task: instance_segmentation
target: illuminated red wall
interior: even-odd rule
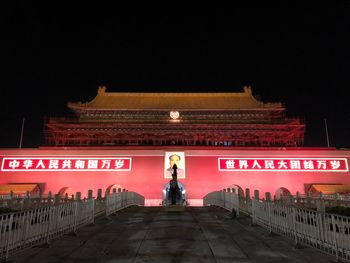
[[[218,158],[229,157],[256,158],[345,158],[349,165],[350,151],[330,149],[249,149],[189,148],[147,147],[137,148],[95,149],[0,149],[0,161],[2,165],[4,157],[64,157],[68,156],[82,158],[92,156],[105,156],[128,157],[132,158],[131,171],[96,171],[92,172],[76,171],[49,171],[43,172],[31,171],[0,171],[0,183],[44,183],[44,193],[56,193],[64,187],[70,187],[75,191],[80,191],[84,197],[90,188],[96,193],[97,189],[102,188],[104,192],[107,187],[113,184],[119,184],[130,191],[134,191],[144,195],[146,199],[162,199],[162,191],[165,185],[170,180],[164,178],[164,155],[166,151],[185,151],[186,179],[178,179],[185,185],[188,199],[200,199],[209,192],[226,188],[232,184],[236,184],[243,188],[250,188],[253,193],[254,188],[260,190],[262,195],[267,192],[275,193],[278,188],[285,187],[293,194],[297,191],[304,194],[304,184],[329,183],[350,184],[350,175],[349,171],[336,172],[338,171],[326,172],[310,171],[306,172],[298,171],[218,171]]]

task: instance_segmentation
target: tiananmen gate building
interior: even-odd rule
[[[218,93],[133,93],[107,92],[105,87],[100,87],[95,98],[89,102],[68,103],[68,107],[74,113],[72,117],[50,118],[45,124],[45,145],[36,149],[0,149],[0,192],[4,194],[11,190],[19,194],[25,191],[48,193],[65,195],[80,191],[84,197],[90,188],[96,193],[97,189],[109,190],[113,188],[126,189],[137,192],[144,196],[148,205],[158,205],[163,203],[170,178],[168,171],[175,155],[180,172],[178,178],[187,202],[191,205],[201,205],[203,196],[210,192],[227,188],[256,189],[276,195],[299,192],[303,194],[309,191],[328,193],[339,192],[343,193],[350,192],[349,150],[340,150],[333,148],[303,148],[305,124],[298,118],[290,118],[286,116],[286,107],[281,103],[264,103],[254,97],[250,87],[244,87],[243,92]]]

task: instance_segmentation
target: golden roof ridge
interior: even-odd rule
[[[176,108],[183,109],[230,109],[253,108],[261,108],[282,107],[282,103],[265,103],[257,99],[253,96],[251,86],[244,86],[243,92],[159,92],[107,92],[106,86],[99,86],[95,98],[88,102],[83,103],[81,102],[68,102],[68,107],[74,109],[158,109]],[[121,100],[114,99],[119,97]]]

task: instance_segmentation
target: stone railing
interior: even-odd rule
[[[338,194],[334,195],[325,195],[321,193],[322,194],[316,195],[311,195],[313,194],[309,193],[306,195],[300,195],[297,191],[296,195],[292,196],[293,195],[287,195],[274,200],[274,202],[277,202],[283,204],[294,204],[298,206],[312,209],[316,209],[318,210],[323,209],[323,211],[325,211],[324,209],[328,207],[335,207],[339,206],[346,207],[350,207],[350,199],[349,195],[342,195]]]
[[[265,228],[270,232],[279,233],[293,240],[296,245],[302,244],[313,247],[335,256],[336,260],[350,261],[350,217],[347,217],[334,214],[325,213],[323,199],[317,199],[315,202],[318,211],[299,206],[294,201],[292,197],[285,203],[272,201],[270,193],[266,193],[264,200],[259,198],[259,191],[255,190],[253,198],[250,198],[250,191],[244,199],[242,195],[231,192],[219,191],[210,193],[204,197],[204,205],[214,205],[222,207],[230,211],[233,209],[237,210],[237,215],[242,212],[251,216],[253,224],[259,225]]]
[[[74,200],[68,199],[62,199],[57,194],[53,200],[49,196],[45,202],[45,206],[40,203],[41,207],[34,209],[27,209],[17,212],[0,215],[0,260],[6,260],[10,254],[13,254],[25,248],[41,244],[48,244],[50,240],[69,232],[76,232],[78,228],[94,223],[95,217],[104,214],[108,216],[117,211],[132,205],[144,205],[144,197],[134,192],[127,191],[123,192],[108,194],[103,199],[99,192],[97,198],[93,198],[92,190],[88,190],[88,198],[81,199],[81,193],[77,192]]]

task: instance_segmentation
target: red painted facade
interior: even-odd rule
[[[319,148],[239,148],[167,147],[149,147],[87,148],[0,149],[0,184],[17,183],[39,183],[43,188],[43,193],[57,193],[65,187],[71,188],[73,192],[80,191],[84,197],[90,188],[96,193],[99,188],[104,191],[113,184],[119,185],[123,188],[140,193],[148,200],[148,204],[157,204],[162,201],[164,187],[170,180],[165,178],[164,171],[167,162],[164,158],[166,152],[184,152],[185,158],[185,178],[179,180],[186,187],[186,198],[190,204],[197,204],[209,192],[237,185],[243,189],[250,188],[252,194],[254,189],[259,189],[262,195],[266,192],[270,192],[273,196],[279,188],[286,188],[294,195],[298,190],[302,195],[309,184],[350,184],[350,174],[349,170],[350,156],[350,150],[342,150]],[[100,164],[95,170],[82,167],[71,169],[63,168],[63,160],[72,161],[74,166],[76,160],[90,160],[99,160]],[[114,165],[116,160],[130,160],[130,167],[111,167],[114,169],[102,169],[102,159],[112,160]],[[62,160],[46,170],[37,164],[40,160]],[[252,167],[254,160],[262,165],[268,165],[269,159],[274,162],[264,169],[257,166],[253,169],[249,169],[243,165],[246,159]],[[24,166],[24,160],[34,160],[32,169],[28,166],[23,169],[16,170],[17,160],[22,160],[18,165]],[[220,160],[235,161],[235,165],[225,169],[220,168]],[[311,162],[315,167],[307,167],[305,161]],[[321,165],[324,159],[327,164],[324,169]],[[14,161],[11,168],[8,167],[10,160]],[[295,166],[295,161],[301,163],[301,167]],[[238,161],[243,160],[240,167]],[[284,160],[281,166],[280,160]],[[289,165],[283,165],[285,161]],[[48,165],[46,161],[44,165]]]

